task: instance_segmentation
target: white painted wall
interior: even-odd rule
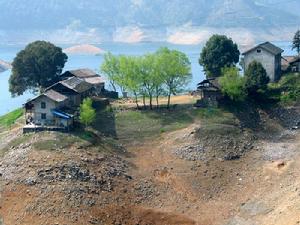
[[[245,69],[247,69],[250,63],[254,61],[260,62],[262,64],[266,71],[272,83],[273,82],[276,80],[276,76],[275,72],[276,68],[276,58],[274,55],[267,51],[261,48],[257,48],[261,50],[260,54],[259,52],[258,54],[257,49],[255,49],[244,56],[244,59]]]

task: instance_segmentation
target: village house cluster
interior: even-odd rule
[[[265,42],[254,47],[242,53],[241,65],[245,71],[251,62],[256,61],[262,64],[263,68],[264,67],[271,82],[275,82],[279,81],[282,75],[291,72],[300,72],[300,56],[281,56],[284,50],[269,42]],[[196,107],[204,107],[208,105],[212,106],[216,106],[222,97],[221,88],[218,82],[218,78],[210,78],[203,81],[198,84],[197,92],[202,98],[197,102]]]
[[[27,102],[24,106],[25,110],[25,114],[26,124],[22,130],[25,132],[48,129],[49,130],[69,130],[74,124],[74,119],[78,113],[78,109],[83,99],[87,97],[104,95],[106,91],[104,79],[93,71],[88,69],[79,69],[75,70],[67,71],[60,76],[60,81],[49,87],[41,94]]]

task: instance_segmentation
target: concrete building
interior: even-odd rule
[[[269,77],[271,82],[275,82],[279,80],[281,76],[281,65],[282,53],[285,51],[280,48],[269,42],[265,42],[254,47],[243,53],[243,64],[244,70],[246,70],[251,62],[256,61],[261,63],[265,69]]]

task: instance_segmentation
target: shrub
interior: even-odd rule
[[[231,100],[236,101],[241,101],[245,99],[246,97],[245,83],[245,79],[241,76],[240,75],[238,69],[235,67],[229,67],[222,69],[222,71],[223,76],[219,79],[220,86],[221,84],[221,89],[224,95],[228,96]]]
[[[265,69],[264,68],[261,63],[254,61],[253,62],[249,64],[248,68],[246,69],[245,76],[245,85],[247,90],[250,95],[257,95],[259,91],[259,90],[263,90],[263,91],[267,89],[267,84],[268,84],[270,80]]]

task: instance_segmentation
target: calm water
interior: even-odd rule
[[[192,70],[193,78],[191,82],[187,88],[192,90],[196,88],[196,84],[200,81],[204,79],[204,74],[201,67],[199,66],[198,61],[199,56],[201,49],[200,45],[187,46],[166,44],[164,43],[149,43],[129,44],[107,43],[99,45],[99,47],[106,51],[110,51],[114,54],[139,55],[147,53],[156,51],[160,46],[166,46],[173,49],[179,50],[187,54],[192,64]],[[8,90],[8,81],[10,74],[10,70],[0,74],[0,116],[10,111],[22,106],[22,104],[32,97],[31,93],[27,93],[22,96],[16,98],[12,98]],[[89,68],[99,72],[100,65],[103,61],[103,56],[79,55],[70,55],[67,63],[64,69],[67,70],[81,68]],[[0,59],[11,62],[15,56],[17,52],[21,50],[25,46],[0,46]],[[276,44],[285,50],[285,55],[289,55],[293,54],[290,49],[290,43],[286,42],[278,42]],[[69,46],[62,46],[63,48]]]

